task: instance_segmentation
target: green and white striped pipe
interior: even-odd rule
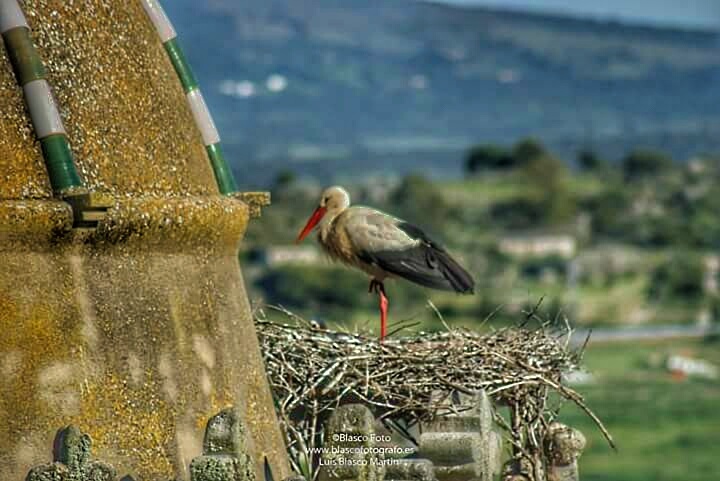
[[[76,169],[65,129],[60,116],[55,99],[46,78],[46,71],[32,41],[28,24],[20,6],[16,0],[0,0],[0,32],[18,83],[23,90],[24,96],[36,135],[40,142],[53,191],[59,195],[83,186]]]
[[[219,134],[200,90],[196,79],[177,40],[177,35],[173,26],[158,0],[141,0],[142,4],[155,28],[177,74],[184,90],[196,123],[201,133],[215,176],[221,194],[231,194],[237,192],[237,184],[222,152]]]

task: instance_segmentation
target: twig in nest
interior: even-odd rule
[[[427,301],[427,305],[431,308],[445,328],[447,332],[451,333],[453,332],[452,330],[438,309],[433,302],[429,299]]]

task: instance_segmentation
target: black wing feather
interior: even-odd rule
[[[474,293],[474,281],[468,272],[454,260],[442,246],[432,240],[419,228],[406,222],[402,222],[396,225],[411,238],[422,241],[417,245],[405,250],[391,250],[371,252],[361,252],[360,256],[363,261],[374,264],[391,273],[423,286],[440,290],[454,291],[459,293],[470,294]]]

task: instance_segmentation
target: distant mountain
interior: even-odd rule
[[[419,170],[448,176],[458,172],[464,149],[475,142],[511,142],[524,135],[535,135],[569,158],[577,147],[587,144],[612,157],[635,144],[662,146],[681,159],[704,151],[720,151],[720,42],[717,32],[667,29],[401,0],[211,0],[204,2],[176,0],[165,3],[203,88],[240,181],[247,185],[266,184],[278,169],[289,168],[322,177]]]

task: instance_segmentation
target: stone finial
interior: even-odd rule
[[[374,424],[375,420],[369,409],[361,404],[348,404],[337,408],[328,421],[320,464],[319,481],[355,480],[360,481],[381,481],[385,476],[384,454],[375,450],[376,444]]]
[[[211,417],[207,424],[203,444],[203,451],[205,455],[220,454],[234,455],[244,450],[245,446],[245,432],[241,422],[240,423],[237,414],[233,408],[228,408]]]
[[[107,464],[90,460],[92,442],[90,436],[81,432],[76,426],[69,426],[58,430],[53,445],[53,463],[37,466],[31,469],[27,476],[25,481],[113,481],[116,476],[115,468]]]
[[[548,460],[557,465],[567,465],[577,460],[580,456],[586,445],[586,440],[583,434],[577,430],[560,423],[555,422],[549,426],[548,433],[545,442],[545,447]]]
[[[255,481],[255,472],[252,460],[246,449],[245,436],[245,430],[237,414],[233,408],[228,408],[213,416],[207,423],[203,444],[203,455],[193,459],[190,466],[191,481]]]
[[[53,460],[66,465],[71,469],[78,469],[87,463],[89,459],[91,446],[91,440],[89,435],[82,433],[76,426],[69,426],[59,430],[55,437],[53,449]]]
[[[435,474],[440,481],[464,478],[463,479],[488,481],[493,479],[500,469],[500,460],[502,445],[501,436],[495,428],[492,402],[483,390],[471,395],[460,394],[458,401],[459,407],[471,407],[457,415],[442,416],[425,425],[419,440],[419,456],[429,459],[435,466]]]
[[[586,445],[586,440],[583,434],[579,431],[560,423],[555,422],[550,425],[544,443],[545,453],[548,463],[548,479],[551,481],[579,481],[579,476],[578,465],[577,461]]]

